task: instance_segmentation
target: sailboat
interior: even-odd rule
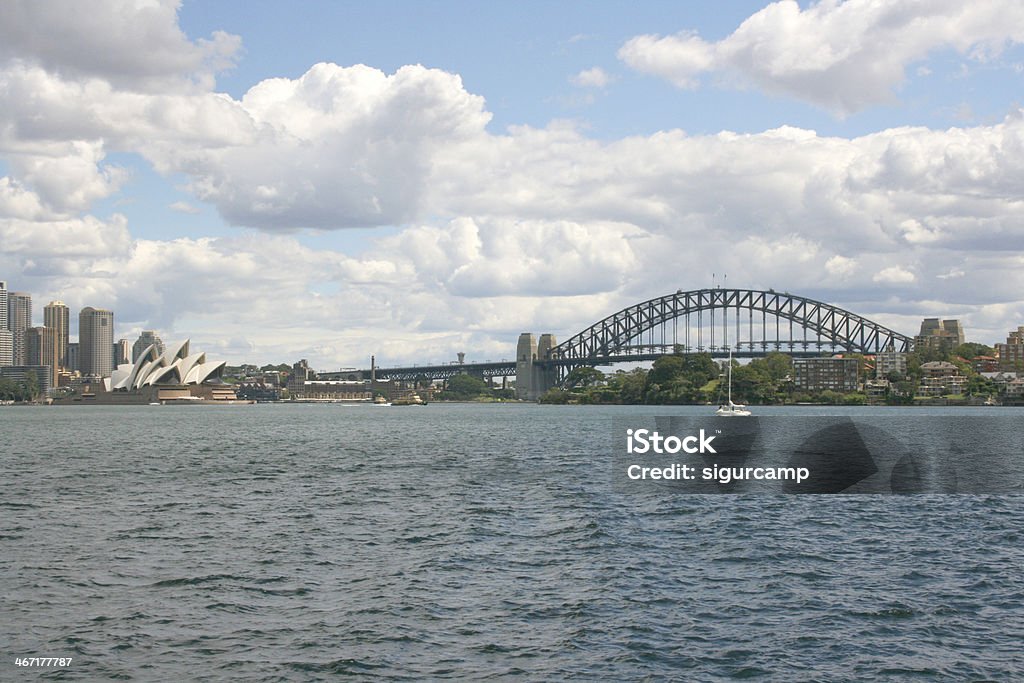
[[[732,403],[731,394],[732,370],[732,349],[730,345],[728,364],[728,402],[717,409],[716,416],[733,417],[751,416],[751,411],[747,410],[745,405]]]

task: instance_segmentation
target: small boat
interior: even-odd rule
[[[734,403],[731,398],[732,353],[732,348],[730,348],[728,363],[728,396],[727,403],[720,406],[716,411],[716,416],[731,417],[736,417],[751,416],[752,412],[746,409],[746,405]]]
[[[715,414],[719,416],[733,417],[752,416],[751,410],[747,410],[745,405],[741,404],[736,404],[730,401],[728,403],[721,406],[717,409]]]
[[[425,405],[426,404],[418,394],[413,394],[408,398],[392,400],[391,405],[393,406]]]

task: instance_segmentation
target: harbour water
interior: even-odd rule
[[[491,679],[868,680],[1021,680],[1024,676],[1024,495],[668,495],[654,489],[622,490],[604,468],[613,429],[624,417],[687,413],[698,408],[435,404],[426,407],[312,406],[1,408],[0,421],[0,679],[325,681],[339,674],[398,680],[453,678]],[[1024,430],[1024,412],[1008,409],[916,409],[907,409],[908,421],[924,412],[1000,416],[1018,439]],[[67,667],[17,667],[22,657],[71,657]],[[851,410],[865,420],[871,409]]]

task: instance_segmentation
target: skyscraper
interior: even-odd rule
[[[112,311],[87,307],[80,312],[79,319],[79,362],[81,374],[85,377],[93,376],[98,377],[109,377],[112,373],[112,358],[114,315]]]
[[[131,346],[129,340],[122,338],[115,343],[113,349],[113,364],[114,368],[122,364],[129,364],[133,362],[131,358]]]
[[[132,348],[132,355],[131,362],[135,362],[139,357],[151,345],[155,345],[158,355],[165,353],[165,347],[160,337],[152,330],[144,330],[134,344]]]
[[[5,328],[0,328],[0,367],[13,365],[13,334]]]
[[[48,374],[50,387],[57,387],[59,360],[59,347],[56,329],[48,327],[30,327],[25,334],[25,342],[27,361],[26,366],[47,366],[49,370]]]
[[[66,368],[73,372],[80,371],[80,344],[77,342],[69,342],[68,347],[68,352],[66,361],[67,363]]]
[[[67,368],[68,364],[69,322],[69,309],[62,301],[51,301],[44,309],[44,326],[56,330],[58,347],[58,362],[60,367]]]
[[[12,332],[13,340],[13,365],[27,365],[27,356],[25,344],[25,333],[31,327],[32,311],[31,295],[24,292],[8,292],[8,329]]]
[[[13,365],[13,336],[8,327],[8,293],[5,281],[0,281],[0,366],[8,366]]]

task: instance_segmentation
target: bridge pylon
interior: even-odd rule
[[[516,360],[516,397],[522,400],[535,401],[548,390],[558,383],[557,369],[540,365],[536,361],[549,359],[552,351],[557,344],[555,336],[551,334],[542,334],[538,342],[532,333],[525,332],[520,334],[517,345]]]

